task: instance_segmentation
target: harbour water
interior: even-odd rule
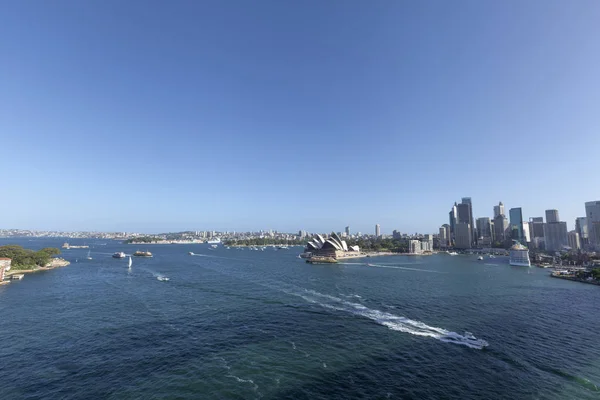
[[[356,259],[337,265],[311,265],[296,257],[301,249],[253,251],[203,245],[148,245],[154,258],[134,258],[131,269],[127,268],[128,259],[112,259],[115,251],[133,252],[139,248],[111,241],[89,240],[92,260],[86,260],[87,249],[64,250],[62,256],[72,262],[71,266],[27,275],[24,280],[0,287],[0,399],[351,399],[355,398],[440,399],[600,399],[600,289],[596,286],[550,278],[546,270],[509,266],[507,257],[478,261],[476,256],[383,257]],[[0,239],[0,244],[17,243],[29,248],[60,247],[63,239]]]

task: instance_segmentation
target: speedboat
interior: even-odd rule
[[[479,256],[478,259],[480,261],[484,260],[483,256]]]
[[[159,276],[158,275],[157,280],[162,281],[169,281],[169,278],[164,276]]]
[[[219,246],[215,244],[214,244],[210,246],[213,248],[217,248]]]
[[[195,254],[192,252],[187,253],[192,256]]]
[[[126,256],[127,255],[123,252],[117,252],[112,255],[113,258],[125,258]]]
[[[491,259],[495,258],[496,257],[492,254],[490,254],[489,257]]]
[[[447,253],[451,256],[455,256],[459,254],[458,253],[453,251],[454,252],[449,252]]]

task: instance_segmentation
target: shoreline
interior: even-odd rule
[[[600,286],[600,282],[596,281],[590,281],[583,279],[574,277],[566,276],[562,276],[551,274],[549,275],[554,278],[568,280],[582,283],[591,284],[593,285]]]
[[[65,260],[61,258],[55,258],[49,263],[43,267],[39,267],[31,269],[19,270],[15,270],[11,268],[11,270],[5,273],[6,277],[18,274],[25,274],[32,273],[40,271],[44,271],[53,270],[53,269],[70,265],[70,262]]]

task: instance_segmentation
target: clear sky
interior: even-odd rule
[[[339,231],[349,224],[352,231],[372,232],[379,222],[383,232],[433,232],[447,220],[450,206],[464,196],[472,196],[475,216],[492,216],[492,206],[502,199],[507,208],[522,206],[524,217],[542,216],[545,209],[556,208],[572,230],[575,217],[584,215],[584,202],[600,198],[600,1],[320,1],[193,1],[104,0],[100,1],[11,1],[0,4],[0,174],[1,178],[0,227],[25,229],[163,231],[206,229],[224,230]]]

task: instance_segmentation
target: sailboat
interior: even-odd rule
[[[86,260],[92,260],[91,254],[90,252],[92,251],[88,250],[88,253],[86,258],[88,259]]]
[[[131,256],[129,256],[128,267],[129,268],[131,268],[132,264],[132,260]]]

